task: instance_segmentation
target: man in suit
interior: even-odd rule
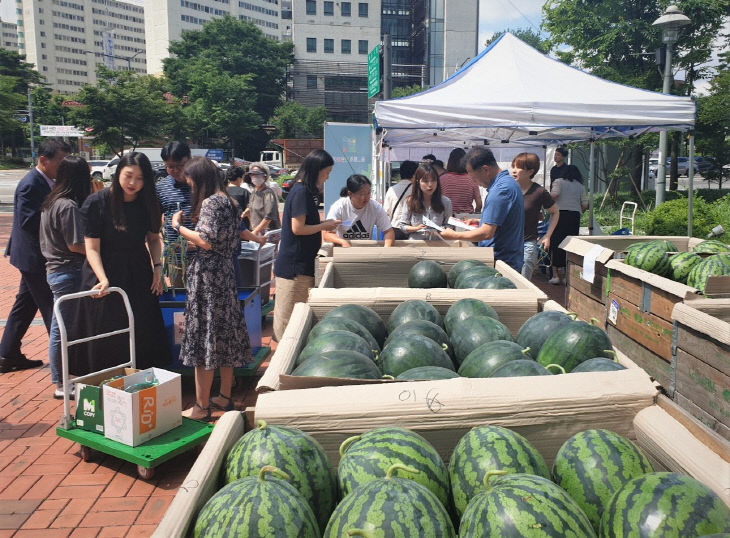
[[[37,311],[41,312],[47,331],[50,331],[53,306],[53,296],[46,279],[45,259],[40,251],[39,236],[41,205],[53,186],[59,164],[73,149],[61,139],[48,139],[40,145],[38,165],[20,181],[15,191],[14,202],[13,228],[5,253],[10,256],[10,263],[20,271],[21,279],[18,293],[8,318],[0,344],[0,373],[39,367],[44,363],[40,360],[29,360],[21,352],[21,342]]]

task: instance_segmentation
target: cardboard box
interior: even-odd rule
[[[181,381],[180,374],[157,368],[149,368],[110,382],[103,386],[104,415],[104,434],[106,438],[131,446],[137,446],[182,424],[181,407]],[[157,385],[135,392],[125,392],[126,388],[156,379]]]
[[[103,382],[117,376],[126,376],[139,371],[139,370],[131,368],[119,368],[106,374],[101,374],[88,378],[86,383],[75,383],[75,399],[76,405],[75,418],[76,416],[75,425],[83,429],[97,433],[104,434],[104,416],[103,395],[101,386],[98,386]]]

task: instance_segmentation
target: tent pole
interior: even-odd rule
[[[547,145],[544,145],[543,148],[543,188],[546,188],[546,180],[548,171],[547,168]]]
[[[595,175],[595,140],[591,138],[590,145],[588,188],[589,218],[588,223],[589,235],[593,235],[594,210],[593,203],[593,186]]]
[[[687,233],[690,238],[693,234],[693,200],[694,178],[694,155],[695,151],[694,140],[694,133],[690,131],[689,146],[689,150],[688,185],[688,222]]]

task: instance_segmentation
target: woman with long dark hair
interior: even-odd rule
[[[84,223],[86,259],[83,269],[83,289],[99,290],[95,299],[83,302],[80,314],[85,318],[87,330],[94,334],[120,329],[128,325],[127,315],[119,296],[114,294],[108,296],[107,289],[113,285],[122,288],[128,296],[134,317],[136,360],[137,367],[141,369],[169,364],[170,356],[166,333],[157,296],[162,292],[162,275],[161,210],[155,190],[153,169],[147,156],[138,152],[129,152],[120,159],[110,188],[90,195],[83,204],[81,211]],[[82,374],[121,364],[129,359],[128,336],[123,334],[88,343],[86,353],[76,352],[75,374]]]
[[[240,216],[239,210],[221,183],[216,165],[205,157],[194,157],[185,164],[184,176],[191,188],[191,221],[196,225],[194,229],[185,226],[182,210],[172,216],[172,226],[182,237],[199,248],[186,273],[187,296],[185,310],[185,327],[179,356],[184,364],[195,368],[196,401],[193,407],[183,412],[184,416],[199,420],[210,420],[212,407],[228,411],[234,407],[231,395],[234,367],[241,367],[252,361],[249,337],[237,294],[232,257],[238,245]],[[210,393],[216,368],[220,370],[220,390],[217,397],[211,398]]]
[[[367,177],[361,174],[353,174],[347,178],[346,186],[340,190],[340,199],[333,203],[327,215],[329,219],[350,223],[346,226],[338,226],[336,233],[327,231],[323,233],[324,240],[343,247],[351,247],[351,240],[378,240],[378,237],[372,237],[373,228],[377,225],[377,230],[384,233],[385,247],[391,247],[395,239],[395,235],[388,215],[379,203],[371,198],[371,182]]]
[[[307,301],[309,289],[314,286],[314,261],[322,242],[322,231],[333,231],[341,222],[337,220],[320,220],[318,207],[324,185],[334,165],[334,161],[330,154],[323,150],[312,150],[304,160],[295,178],[295,182],[290,191],[285,203],[282,218],[281,238],[278,255],[274,267],[274,274],[276,278],[276,294],[274,316],[274,335],[277,340],[281,340],[295,303]]]
[[[59,165],[54,186],[41,207],[41,213],[39,237],[41,251],[46,260],[46,278],[53,294],[54,302],[64,295],[81,291],[81,270],[85,257],[84,234],[80,207],[92,191],[92,181],[88,164],[83,158],[76,156],[66,156]],[[51,380],[56,386],[54,398],[63,398],[60,338],[58,323],[54,313],[51,323],[49,346],[49,361],[51,373]],[[66,315],[68,309],[64,308],[62,313]]]
[[[401,215],[399,226],[401,230],[409,235],[409,239],[429,239],[432,234],[424,222],[424,216],[441,227],[447,227],[449,219],[452,215],[452,205],[450,199],[441,193],[440,178],[431,165],[421,163],[414,174],[412,181],[411,194],[407,197],[405,206]]]

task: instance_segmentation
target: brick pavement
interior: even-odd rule
[[[198,454],[194,449],[158,466],[153,480],[143,481],[137,477],[136,466],[113,457],[100,454],[91,462],[82,462],[78,445],[55,435],[55,428],[62,413],[62,401],[52,399],[53,390],[48,363],[48,338],[43,323],[33,323],[23,341],[22,351],[31,359],[42,359],[46,365],[38,369],[0,374],[0,538],[15,537],[54,537],[149,536],[157,525]],[[19,282],[18,272],[3,255],[0,259],[0,318],[6,319],[12,305]],[[256,377],[239,378],[232,395],[239,410],[254,404]],[[0,245],[6,245],[12,221],[12,214],[0,214]],[[189,407],[194,401],[194,388],[191,377],[183,377],[183,407]],[[271,323],[268,317],[264,329],[264,345],[271,345]]]

